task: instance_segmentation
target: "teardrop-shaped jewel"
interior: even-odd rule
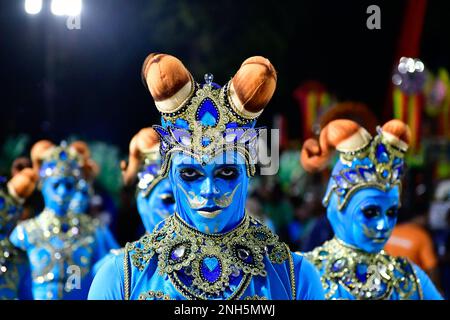
[[[205,83],[208,85],[211,85],[213,81],[214,77],[213,74],[209,73],[206,73],[204,76]]]
[[[246,250],[241,248],[237,250],[238,257],[242,260],[246,260],[249,256],[249,252]]]
[[[187,248],[183,245],[179,245],[173,250],[171,254],[171,257],[173,260],[177,260],[183,257],[185,253],[186,249]]]

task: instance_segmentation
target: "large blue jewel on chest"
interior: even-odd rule
[[[204,126],[208,126],[212,127],[216,126],[219,120],[219,114],[218,110],[216,106],[212,100],[208,98],[205,98],[200,105],[197,110],[196,116],[196,120],[202,122],[200,123]]]
[[[201,272],[201,273],[204,279],[210,283],[213,283],[220,279],[222,272],[222,268],[220,260],[215,256],[207,256],[202,259],[200,266]]]

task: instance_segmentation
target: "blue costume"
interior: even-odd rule
[[[80,179],[77,183],[75,192],[70,201],[68,211],[75,214],[87,214],[89,211],[90,200],[93,194],[92,185],[85,179]]]
[[[407,138],[408,127],[394,119],[378,130],[378,135],[372,138],[368,132],[350,120],[336,120],[331,122],[323,129],[320,138],[322,151],[330,148],[325,141],[330,135],[336,137],[350,127],[358,130],[350,130],[351,134],[334,146],[340,153],[340,158],[334,166],[323,203],[327,208],[327,215],[336,236],[322,245],[303,255],[313,262],[319,271],[327,299],[383,299],[394,300],[441,299],[440,295],[426,274],[418,267],[405,258],[389,256],[382,250],[396,224],[398,209],[400,205],[401,179],[404,169],[404,155],[408,147]],[[305,143],[302,159],[305,168],[310,167],[308,159],[312,159],[307,150],[313,150]],[[394,128],[405,128],[404,136],[397,136]]]
[[[78,183],[82,177],[83,159],[74,148],[61,144],[61,146],[49,145],[38,160],[40,164],[39,170],[41,187],[45,205],[44,211],[34,218],[19,223],[10,236],[11,242],[17,247],[27,252],[31,265],[33,295],[35,299],[86,299],[93,276],[91,270],[93,265],[113,248],[118,247],[110,232],[96,220],[85,214],[75,213],[68,210],[70,202],[77,190]],[[35,164],[37,159],[32,159]]]
[[[7,185],[2,183],[0,187],[0,300],[6,299],[9,300],[13,299],[28,300],[33,299],[31,288],[31,273],[28,258],[26,253],[14,247],[8,238],[11,232],[16,225],[22,211],[22,200],[15,196],[14,192],[9,192]]]
[[[139,165],[137,174],[132,168],[132,163],[124,171],[124,183],[128,184],[137,177],[138,178],[136,194],[137,208],[145,229],[146,233],[151,233],[158,224],[173,213],[175,202],[171,186],[169,180],[160,176],[161,160],[159,149],[159,138],[157,142],[148,144],[143,148],[139,148],[138,153],[138,159]],[[123,249],[113,249],[110,253],[94,265],[94,274],[96,274],[102,265],[107,261],[122,253]],[[153,135],[157,136],[156,132],[151,128],[147,128],[142,130],[133,138],[129,148],[133,148],[134,142],[137,139],[144,142],[148,135]],[[130,164],[134,160],[130,151]]]
[[[292,254],[286,244],[282,243],[268,228],[246,213],[244,206],[246,200],[249,177],[255,174],[256,146],[259,131],[254,128],[256,120],[271,97],[275,88],[276,74],[269,61],[261,57],[254,57],[245,61],[233,79],[223,89],[213,83],[211,74],[205,76],[206,83],[202,85],[196,83],[181,61],[172,56],[161,54],[151,54],[143,65],[143,76],[162,116],[162,126],[153,126],[161,137],[162,176],[168,176],[175,196],[175,213],[160,223],[151,234],[144,235],[140,240],[126,245],[123,253],[106,262],[95,276],[88,299],[206,299],[210,300],[243,299],[323,299],[323,293],[318,274],[311,263],[299,255]]]

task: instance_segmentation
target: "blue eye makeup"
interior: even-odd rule
[[[381,210],[380,206],[376,205],[368,205],[361,208],[361,211],[366,218],[370,219],[378,216],[381,214]]]
[[[195,181],[202,177],[204,175],[197,170],[192,168],[181,168],[179,172],[181,178],[185,181],[190,182]]]
[[[236,167],[232,166],[224,166],[226,167],[219,168],[215,173],[215,177],[217,177],[226,180],[232,180],[236,179],[239,175],[239,171]]]

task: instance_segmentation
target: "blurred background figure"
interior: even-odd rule
[[[93,264],[100,259],[112,249],[117,247],[115,240],[106,228],[98,221],[83,213],[75,213],[69,210],[70,204],[79,186],[78,182],[91,176],[92,167],[89,158],[90,154],[86,144],[78,141],[68,145],[64,142],[59,146],[55,146],[49,140],[42,140],[34,144],[31,150],[31,157],[34,170],[39,173],[39,184],[44,200],[45,206],[43,211],[33,218],[20,222],[11,234],[10,239],[13,245],[27,252],[31,267],[32,275],[32,289],[34,299],[46,300],[59,299],[86,299],[93,276],[92,271]]]
[[[450,298],[448,201],[445,196],[450,173],[450,41],[442,41],[450,31],[448,20],[448,3],[444,1],[378,1],[382,10],[382,28],[377,30],[366,29],[365,13],[371,2],[292,1],[280,7],[278,0],[266,0],[264,7],[256,0],[241,2],[239,11],[231,1],[178,0],[169,2],[144,0],[84,1],[79,15],[80,29],[67,29],[65,17],[52,15],[50,0],[44,1],[39,13],[25,10],[24,1],[0,1],[0,33],[4,41],[0,55],[2,102],[0,109],[0,175],[8,176],[31,164],[27,154],[33,142],[42,139],[75,141],[82,140],[88,143],[92,158],[101,169],[93,183],[87,215],[99,220],[100,224],[108,227],[121,246],[140,237],[145,232],[137,205],[135,184],[123,185],[120,161],[128,158],[129,137],[133,136],[135,128],[144,128],[159,121],[160,115],[149,105],[153,103],[139,81],[142,59],[153,48],[179,56],[200,75],[214,68],[215,77],[224,79],[243,57],[259,52],[268,57],[277,67],[279,74],[277,89],[268,109],[259,119],[262,125],[279,129],[280,165],[277,175],[257,177],[250,184],[247,209],[265,223],[295,250],[311,250],[334,235],[323,209],[319,208],[316,194],[324,194],[332,164],[317,176],[306,174],[300,165],[298,151],[305,139],[317,136],[323,126],[331,120],[343,117],[355,121],[375,135],[376,124],[392,118],[400,119],[409,125],[413,133],[410,151],[406,158],[407,166],[400,219],[424,233],[433,240],[426,256],[438,259],[431,277],[438,276],[446,298]],[[33,218],[45,209],[41,191],[36,190],[25,201],[21,220]]]
[[[12,178],[8,181],[2,177],[0,184],[0,300],[12,299],[27,300],[33,299],[31,284],[32,280],[29,261],[26,253],[14,247],[9,238],[11,232],[19,219],[23,209],[23,204],[26,198],[30,196],[33,192],[38,179],[36,174],[31,168],[23,168],[21,171],[17,166],[13,167],[12,173]],[[19,159],[15,164],[22,162]]]
[[[160,173],[161,167],[160,143],[157,133],[151,128],[142,128],[132,139],[129,146],[129,153],[128,162],[123,161],[121,164],[123,180],[126,187],[135,187],[135,200],[141,221],[141,227],[134,230],[138,230],[137,239],[146,233],[151,233],[158,224],[175,212],[175,202],[172,188],[167,178],[163,178]],[[111,252],[93,266],[95,275],[103,264],[112,257],[123,253],[123,248],[119,250],[111,250]],[[130,210],[129,215],[133,214]]]

